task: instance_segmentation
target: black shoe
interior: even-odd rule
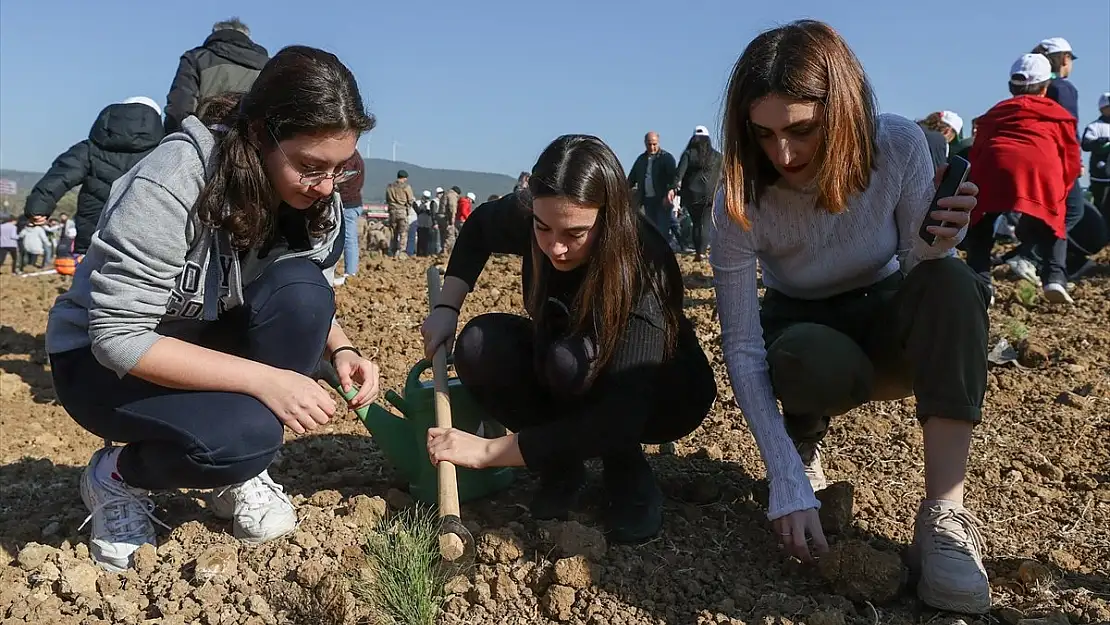
[[[568,520],[570,509],[576,504],[578,497],[586,483],[586,472],[583,462],[577,462],[558,469],[553,469],[540,475],[540,488],[534,496],[529,508],[532,517],[537,520]]]
[[[652,470],[641,452],[636,455],[617,458],[603,458],[605,488],[609,497],[609,504],[604,520],[607,537],[611,542],[634,544],[643,542],[657,535],[662,527],[663,495],[656,481]]]

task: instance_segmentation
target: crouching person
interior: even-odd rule
[[[529,188],[478,207],[470,216],[454,245],[440,299],[422,326],[427,356],[454,340],[461,305],[477,281],[491,252],[522,256],[522,286],[528,317],[492,312],[472,319],[454,341],[454,362],[458,378],[488,414],[514,433],[491,441],[458,430],[430,429],[427,444],[431,462],[447,461],[466,467],[526,466],[539,474],[541,486],[530,507],[533,518],[565,518],[585,480],[584,460],[600,457],[609,504],[605,519],[606,531],[613,542],[639,542],[657,534],[662,524],[662,495],[640,444],[672,441],[690,433],[702,423],[716,397],[715,379],[690,322],[683,314],[684,286],[675,256],[664,237],[632,207],[621,165],[609,147],[595,137],[568,134],[545,148],[531,174]]]
[[[210,128],[193,116],[116,184],[70,290],[56,301],[48,317],[47,344],[58,399],[77,423],[93,434],[125,445],[104,447],[92,456],[79,486],[91,523],[90,553],[100,566],[116,572],[131,565],[133,551],[156,540],[151,489],[212,488],[211,508],[216,515],[233,521],[233,535],[247,542],[264,542],[288,533],[296,527],[296,510],[266,470],[283,440],[283,425],[300,434],[328,421],[337,411],[334,398],[311,378],[322,356],[332,360],[344,384],[362,386],[351,407],[369,404],[378,390],[378,366],[360,356],[337,323],[330,277],[341,248],[342,205],[333,187],[349,175],[341,166],[355,151],[357,138],[375,124],[364,108],[352,73],[332,54],[300,46],[284,49],[265,65],[253,86]]]

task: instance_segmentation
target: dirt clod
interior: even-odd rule
[[[819,560],[819,570],[823,578],[830,583],[836,592],[856,601],[869,601],[882,604],[897,597],[907,578],[908,573],[898,555],[893,553],[878,550],[864,542],[856,540],[846,540],[832,545],[829,552]]]
[[[1017,345],[1018,355],[1018,362],[1023,366],[1031,368],[1039,368],[1047,365],[1051,358],[1051,353],[1047,347],[1040,343],[1028,340],[1023,340]]]
[[[593,581],[593,571],[591,565],[582,555],[557,560],[554,565],[554,579],[556,584],[566,586],[575,589],[583,589],[589,586]]]
[[[848,530],[853,523],[854,487],[850,482],[836,482],[829,485],[824,489],[815,493],[822,505],[819,511],[819,515],[823,531],[827,534],[837,534]]]
[[[380,519],[384,518],[388,511],[388,505],[382,497],[371,497],[361,494],[352,498],[346,508],[346,513],[350,520],[362,527],[374,527]]]
[[[601,531],[590,527],[584,526],[576,521],[558,524],[550,530],[551,537],[558,554],[565,558],[580,555],[591,561],[599,561],[604,557],[608,547],[606,539]]]
[[[234,545],[219,545],[208,548],[196,558],[194,577],[198,582],[203,583],[217,578],[230,579],[235,576],[238,566],[238,552]]]
[[[566,586],[556,585],[552,585],[548,589],[544,596],[543,605],[546,614],[553,619],[563,622],[570,620],[572,616],[572,609],[575,599],[575,593],[574,589]]]
[[[17,560],[21,568],[27,571],[38,570],[56,550],[52,547],[31,542],[25,545],[18,553]]]
[[[476,553],[478,561],[484,564],[508,564],[523,556],[523,545],[520,539],[510,530],[504,529],[484,533],[479,536],[476,543]]]

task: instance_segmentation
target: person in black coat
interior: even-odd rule
[[[79,142],[57,157],[49,170],[36,184],[27,197],[24,212],[25,216],[37,224],[45,223],[55,210],[58,201],[69,191],[80,184],[75,220],[77,231],[73,254],[83,255],[88,248],[102,211],[108,200],[113,182],[129,170],[157,146],[164,136],[161,109],[152,99],[140,96],[107,106],[98,115],[86,139]]]
[[[682,205],[691,217],[691,233],[695,250],[695,261],[701,261],[706,251],[707,243],[704,232],[704,226],[709,215],[720,170],[722,156],[712,145],[707,127],[698,125],[681,157],[676,175],[676,184]]]
[[[182,120],[195,113],[200,118],[204,113],[205,102],[226,92],[247,92],[269,58],[268,51],[251,39],[249,28],[236,17],[214,24],[212,32],[201,45],[187,51],[182,55],[167,97],[165,127],[167,134],[180,130]]]

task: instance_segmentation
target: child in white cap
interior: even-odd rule
[[[1110,184],[1110,92],[1100,94],[1098,102],[1100,117],[1087,125],[1082,135],[1081,148],[1090,153],[1088,171],[1090,178],[1090,190],[1093,196],[1095,206],[1099,208],[1107,222],[1108,230],[1110,230]]]

